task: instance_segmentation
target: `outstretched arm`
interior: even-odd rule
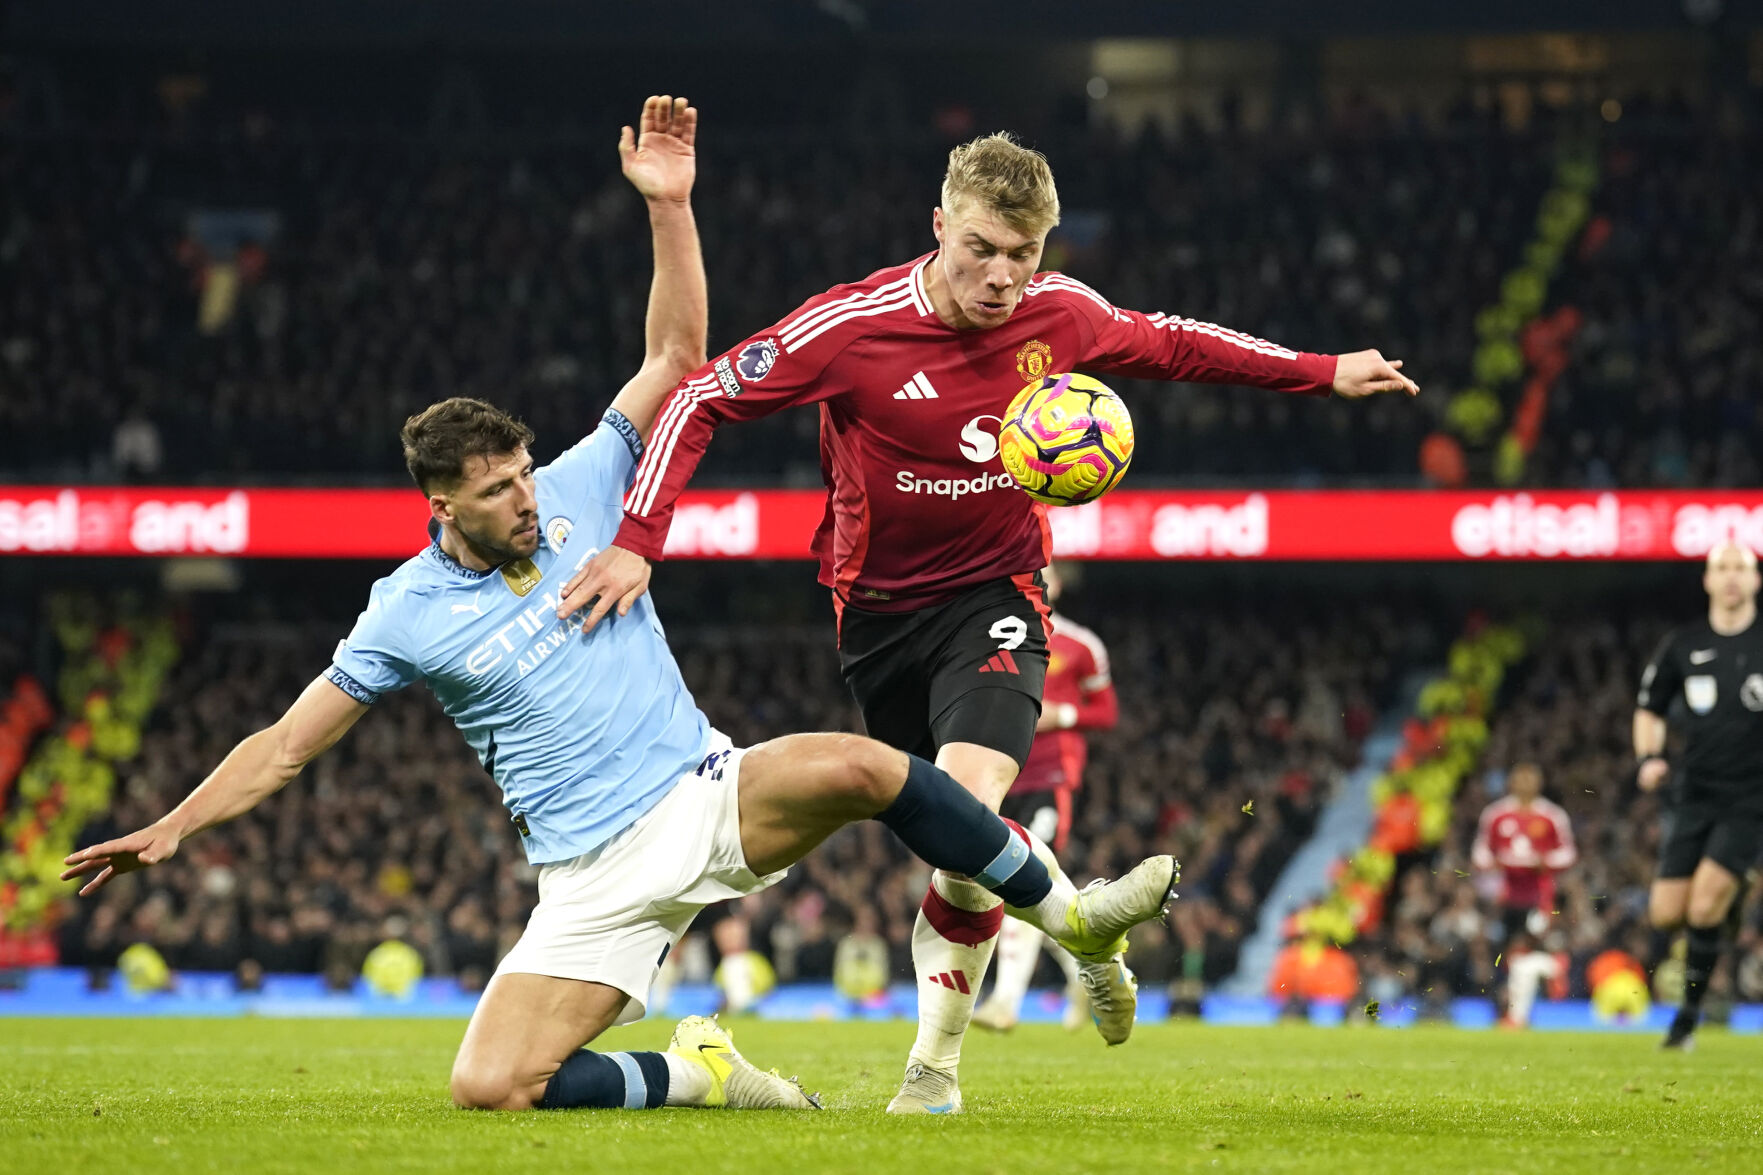
[[[1134,377],[1209,383],[1234,383],[1294,393],[1358,398],[1386,391],[1418,395],[1419,385],[1402,373],[1402,360],[1386,360],[1376,349],[1338,355],[1300,352],[1215,324],[1157,313],[1147,314],[1115,307],[1093,289],[1063,274],[1047,274],[1037,278],[1030,294],[1060,299],[1078,316],[1091,342],[1074,366]]]
[[[645,354],[642,366],[611,404],[647,439],[663,401],[686,374],[704,364],[707,338],[707,284],[690,197],[695,177],[695,142],[699,112],[683,98],[651,96],[645,103],[638,129],[622,127],[619,151],[623,172],[647,202],[654,256],[654,269],[645,323]]]
[[[309,761],[336,743],[370,707],[354,699],[325,678],[315,679],[276,723],[244,739],[184,801],[154,824],[125,836],[85,848],[67,856],[62,881],[95,874],[79,891],[82,897],[103,887],[112,877],[164,861],[175,854],[182,839],[244,813],[291,781]]]

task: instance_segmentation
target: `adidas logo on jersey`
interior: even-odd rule
[[[898,392],[894,393],[893,398],[898,399],[910,399],[914,400],[939,398],[938,394],[921,370],[914,374]]]

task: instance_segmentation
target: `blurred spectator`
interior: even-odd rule
[[[775,985],[777,977],[771,963],[759,952],[752,947],[748,922],[738,915],[731,915],[713,923],[711,934],[721,959],[714,974],[714,980],[722,995],[722,1009],[730,1014],[739,1015],[749,1012]]]
[[[1303,1005],[1318,1001],[1341,1002],[1352,1000],[1358,994],[1360,981],[1359,970],[1352,955],[1342,948],[1315,938],[1301,938],[1286,945],[1277,956],[1268,983],[1268,992],[1295,1005]]]
[[[887,942],[879,934],[880,918],[872,907],[861,907],[856,911],[855,924],[850,932],[838,942],[835,952],[832,973],[835,986],[845,997],[860,1001],[868,999],[885,990],[891,974]]]

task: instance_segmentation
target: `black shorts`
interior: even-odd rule
[[[1518,941],[1521,936],[1534,942],[1537,938],[1537,933],[1532,930],[1531,923],[1534,915],[1540,913],[1536,907],[1524,906],[1502,906],[1500,918],[1504,931],[1504,942],[1508,950]],[[1545,931],[1548,926],[1551,917],[1548,912],[1541,912],[1540,923]]]
[[[1698,800],[1678,804],[1666,813],[1657,878],[1663,880],[1688,879],[1701,859],[1711,859],[1741,879],[1763,857],[1763,815],[1746,811],[1735,811],[1729,806]]]
[[[1073,797],[1072,788],[1059,788],[1026,792],[1010,791],[1002,801],[999,814],[1036,833],[1057,853],[1064,851],[1072,823]]]
[[[840,619],[840,665],[872,738],[931,760],[942,745],[966,741],[998,750],[1022,764],[1028,756],[1039,715],[1048,663],[1049,614],[1039,573],[987,582],[942,604],[906,613],[875,613],[847,605]]]

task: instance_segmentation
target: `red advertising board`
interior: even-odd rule
[[[1084,507],[1051,510],[1056,551],[1064,557],[1139,560],[1649,560],[1699,557],[1727,537],[1763,550],[1763,491],[1455,492],[1401,491],[1120,491]],[[223,555],[322,558],[402,558],[422,546],[427,512],[421,495],[405,489],[110,488],[109,487],[0,487],[0,555]],[[666,548],[674,557],[803,559],[825,499],[813,489],[691,492],[682,498]]]

